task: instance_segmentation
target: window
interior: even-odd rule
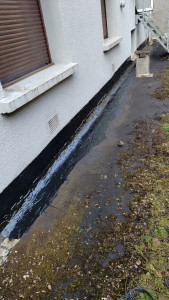
[[[112,1],[106,0],[100,0],[101,2],[102,23],[103,25],[103,36],[104,38],[103,45],[102,47],[104,52],[106,52],[110,50],[119,44],[122,39],[121,35],[120,37],[118,32],[119,30],[118,21],[117,14],[118,16],[117,5],[116,0],[110,0]],[[119,0],[118,0],[118,4],[119,4]]]
[[[62,28],[62,24],[59,11],[58,0],[0,0],[0,114],[12,113],[66,79],[78,70],[78,64],[72,62],[67,55]],[[48,48],[48,42],[46,36],[47,31],[50,49],[50,54]],[[46,29],[45,33],[44,22]]]
[[[107,38],[108,38],[108,34],[107,23],[106,6],[105,0],[101,0],[101,5],[102,19],[103,29],[103,33],[104,39]]]
[[[143,8],[144,6],[144,10],[145,12],[152,11],[153,11],[154,5],[154,1],[152,0],[145,0],[147,1],[143,0],[145,1],[141,0],[136,0],[136,11],[139,13],[143,12]],[[159,2],[160,4],[160,1]]]
[[[14,81],[45,66],[49,65],[51,61],[50,54],[48,48],[48,44],[42,17],[40,4],[39,0],[19,0],[15,1],[7,0],[1,0],[0,3],[0,63],[0,82],[5,86],[10,84]]]

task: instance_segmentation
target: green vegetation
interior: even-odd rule
[[[163,126],[164,131],[167,133],[169,133],[169,123],[164,123]]]
[[[144,201],[151,206],[151,211],[152,215],[148,221],[148,225],[144,233],[140,237],[140,242],[135,247],[136,252],[138,253],[142,262],[142,273],[132,285],[136,284],[145,288],[153,294],[155,299],[165,300],[169,299],[169,290],[164,283],[164,276],[169,276],[169,260],[168,256],[169,252],[169,143],[168,139],[169,125],[169,119],[168,115],[163,115],[158,126],[152,120],[149,124],[148,129],[149,133],[138,142],[137,139],[137,134],[143,133],[142,131],[146,124],[142,125],[141,132],[137,131],[136,138],[132,145],[137,144],[137,149],[136,154],[133,153],[134,157],[131,159],[127,156],[126,167],[126,172],[128,166],[134,163],[135,165],[135,169],[133,173],[133,177],[135,182],[131,181],[134,191],[137,195],[142,193],[142,197],[140,197],[140,201]],[[152,147],[147,146],[150,137],[152,140]],[[141,168],[138,168],[137,163],[135,164],[135,161],[141,161]],[[150,134],[153,129],[154,134]],[[138,186],[142,188],[137,190]]]

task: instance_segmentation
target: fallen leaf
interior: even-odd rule
[[[137,266],[140,266],[141,264],[141,260],[137,260],[136,262]]]

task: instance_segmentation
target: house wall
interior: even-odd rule
[[[116,5],[117,35],[123,38],[119,45],[104,53],[102,48],[103,38],[100,0],[75,0],[71,1],[65,0],[42,0],[41,3],[48,35],[49,35],[49,45],[51,49],[52,58],[55,63],[66,62],[74,62],[79,64],[79,70],[70,77],[10,115],[0,115],[0,172],[1,176],[0,185],[0,193],[29,165],[58,133],[90,100],[108,81],[123,63],[131,54],[131,32],[135,27],[135,0],[126,1],[126,7],[121,10],[119,0],[105,0],[108,1],[117,1]],[[136,30],[136,48],[145,40],[146,36],[143,27],[139,23]],[[55,131],[51,133],[48,122],[55,113],[58,116],[59,124]]]

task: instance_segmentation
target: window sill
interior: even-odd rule
[[[28,78],[22,80],[4,89],[5,97],[0,100],[0,113],[3,114],[7,113],[11,113],[15,111],[24,105],[45,92],[74,73],[74,72],[78,70],[78,64],[74,63],[70,63],[66,65],[53,65],[28,77]]]
[[[119,44],[122,39],[122,37],[110,37],[112,38],[108,38],[104,40],[103,47],[103,51],[106,52],[113,48],[114,47]]]

